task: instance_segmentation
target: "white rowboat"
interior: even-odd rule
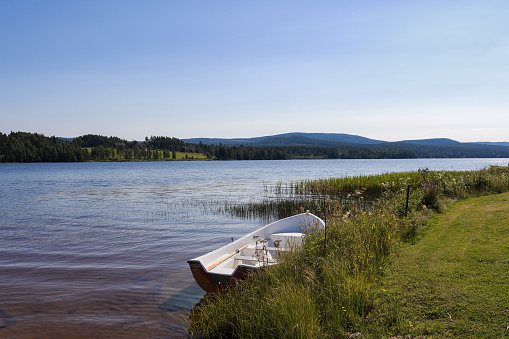
[[[280,252],[292,248],[300,246],[306,230],[310,228],[325,228],[325,222],[311,213],[303,213],[276,221],[242,237],[220,248],[188,261],[193,275],[199,286],[207,292],[214,292],[226,287],[237,279],[243,279],[252,271],[267,265],[277,264]]]

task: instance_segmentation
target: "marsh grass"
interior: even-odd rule
[[[366,210],[373,208],[373,203],[380,199],[391,202],[393,211],[399,218],[409,213],[426,215],[429,210],[439,212],[452,201],[489,194],[505,192],[509,189],[509,167],[492,167],[476,171],[431,171],[425,168],[415,172],[389,173],[377,175],[307,180],[285,184],[278,182],[273,187],[265,186],[265,192],[274,196],[259,202],[238,203],[228,202],[217,208],[217,212],[243,218],[259,219],[265,221],[283,218],[307,210],[321,217],[326,219],[325,206],[331,202],[341,205],[343,210],[359,206]],[[406,190],[410,188],[410,196],[408,208],[406,204]],[[404,238],[411,238],[415,233],[415,229],[408,232]],[[414,228],[418,223],[413,223]]]
[[[234,203],[228,202],[217,208],[218,212],[236,217],[247,219],[256,219],[266,221],[277,219],[281,219],[307,210],[314,214],[318,213],[323,208],[324,200],[302,197],[295,197],[293,198],[287,198],[283,199],[279,198],[275,199],[268,199],[260,202],[238,203]]]
[[[357,208],[360,206],[365,209],[370,208],[372,201],[365,199],[360,190],[353,194],[348,194],[344,196],[338,196],[333,199],[326,195],[294,195],[296,194],[287,195],[281,191],[276,197],[266,199],[262,201],[245,202],[241,203],[227,202],[217,208],[216,212],[246,219],[254,219],[266,221],[285,218],[300,213],[307,211],[323,218],[327,218],[325,208],[331,209],[333,205],[340,205],[344,209],[348,209],[353,207]]]
[[[474,171],[431,171],[425,168],[415,172],[389,173],[377,175],[311,180],[305,180],[287,185],[286,189],[278,189],[282,192],[291,192],[295,194],[329,196],[333,198],[355,194],[361,192],[366,200],[386,199],[388,194],[404,196],[403,192],[410,185],[412,196],[409,202],[413,203],[413,208],[421,208],[423,204],[429,208],[439,209],[442,200],[446,198],[461,199],[496,193],[501,193],[507,191],[509,183],[509,167],[490,166],[492,167]]]
[[[430,298],[422,300],[410,293],[408,299],[401,299],[397,291],[410,290],[422,283],[420,275],[427,258],[418,259],[419,263],[404,269],[389,282],[385,280],[394,253],[406,243],[415,243],[428,236],[430,218],[453,202],[464,198],[509,191],[509,168],[493,168],[470,172],[435,172],[424,170],[415,173],[357,179],[358,188],[349,181],[336,181],[334,190],[355,196],[355,191],[380,191],[378,196],[366,209],[362,193],[347,207],[332,198],[319,206],[327,222],[327,234],[322,230],[309,230],[301,248],[281,254],[281,263],[261,270],[223,293],[208,294],[192,310],[189,320],[189,331],[194,336],[221,338],[348,338],[352,333],[359,332],[366,338],[378,338],[405,335],[440,333],[445,325],[439,322],[425,326],[417,320],[424,319],[419,310],[426,309],[425,317],[437,316],[444,321],[444,314],[453,314],[441,307],[440,300],[444,297],[435,293],[440,281],[423,280],[426,284],[420,287],[421,292],[427,289]],[[483,256],[479,253],[477,260],[495,261],[507,272],[507,257]],[[462,326],[472,326],[476,323],[467,321],[468,315],[450,333],[471,333],[461,330]],[[406,208],[406,188],[409,183],[413,186],[407,216],[403,213]],[[397,283],[411,273],[405,270],[416,270],[416,278],[406,285]],[[468,275],[468,266],[457,268],[457,280]],[[451,298],[464,298],[468,289],[458,288]],[[313,194],[330,194],[331,189],[314,191],[318,187],[309,182]],[[461,252],[461,244],[451,248],[451,252]],[[462,303],[457,303],[454,315],[460,312]],[[503,291],[497,290],[493,292],[493,300]],[[449,237],[453,238],[457,229],[452,229]],[[481,302],[483,296],[478,294],[476,302]],[[473,281],[471,290],[477,285]],[[413,306],[416,312],[409,312]],[[365,187],[370,182],[371,188]],[[453,291],[456,285],[451,284]]]

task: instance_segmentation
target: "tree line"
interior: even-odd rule
[[[21,132],[12,132],[8,135],[0,133],[0,162],[18,162],[22,163],[35,162],[70,162],[85,161],[89,158],[87,150],[75,144],[64,141],[56,137],[46,137],[42,134],[38,134]]]
[[[349,159],[372,158],[415,158],[415,153],[406,150],[378,149],[373,147],[349,146],[342,147],[324,146],[234,146],[198,144],[186,143],[178,138],[157,136],[146,137],[144,141],[129,141],[120,138],[89,134],[70,139],[64,139],[53,136],[48,138],[42,134],[22,132],[12,132],[8,134],[0,133],[0,162],[17,162],[21,163],[40,162],[72,162],[95,161],[146,161],[177,160],[177,153],[185,154],[185,159],[192,159],[197,154],[201,154],[203,158],[214,160],[279,160],[307,158]]]

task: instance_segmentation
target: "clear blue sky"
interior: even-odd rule
[[[349,1],[104,1],[58,1],[0,0],[0,132],[23,131],[70,137],[91,133],[139,140],[152,135],[186,138],[197,137],[250,137],[291,132],[349,133],[387,141],[444,137],[462,141],[509,141],[509,0]]]

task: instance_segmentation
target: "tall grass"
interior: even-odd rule
[[[228,202],[221,206],[217,210],[218,212],[246,219],[256,219],[264,221],[268,221],[276,219],[281,219],[307,210],[313,213],[318,213],[324,204],[324,200],[302,197],[295,197],[291,199],[287,198],[269,199],[259,202],[240,203],[238,204]]]
[[[279,189],[280,192],[291,192],[295,194],[302,194],[341,196],[361,191],[366,196],[375,198],[388,191],[395,193],[409,185],[414,189],[423,188],[427,184],[434,183],[444,195],[451,196],[456,198],[496,192],[501,192],[506,189],[509,172],[509,168],[505,167],[492,166],[484,169],[473,171],[431,171],[425,168],[415,172],[389,173],[376,175],[312,180],[305,180],[288,184],[285,189]]]
[[[425,170],[417,172],[355,178],[351,180],[342,179],[323,181],[303,183],[304,191],[313,194],[324,194],[323,187],[329,192],[380,191],[368,208],[364,208],[362,194],[347,208],[334,200],[328,200],[321,210],[327,221],[327,230],[311,230],[307,235],[301,249],[285,252],[280,264],[264,268],[223,293],[208,294],[193,308],[189,321],[191,335],[218,338],[240,337],[245,338],[347,338],[355,332],[361,332],[365,338],[389,337],[391,333],[403,333],[405,325],[397,303],[382,289],[380,283],[392,252],[399,242],[415,239],[419,232],[419,228],[435,211],[439,211],[452,201],[467,197],[509,191],[509,168],[492,167],[484,170],[468,172],[436,172]],[[406,208],[406,187],[410,184],[412,188],[407,216],[403,213]]]
[[[365,318],[370,314],[377,292],[375,287],[386,263],[386,259],[391,250],[393,242],[392,238],[397,230],[396,219],[381,206],[368,212],[356,207],[352,208],[345,212],[337,205],[331,212],[330,220],[328,224],[326,245],[323,230],[313,230],[308,233],[302,249],[284,252],[281,264],[267,267],[236,286],[225,293],[219,294],[208,294],[193,310],[190,320],[191,330],[204,336],[217,337],[265,338],[270,337],[295,338],[308,338],[329,337],[333,335],[344,335],[349,331],[366,327]]]
[[[305,180],[297,182],[293,182],[287,185],[284,191],[296,194],[311,194],[328,195],[332,197],[343,196],[349,194],[361,192],[366,196],[371,197],[380,196],[381,193],[387,190],[395,191],[400,188],[405,187],[409,184],[416,187],[421,181],[421,176],[420,172],[406,172],[404,173],[388,173],[376,175],[364,176],[357,176],[337,178],[327,178],[315,180]]]

